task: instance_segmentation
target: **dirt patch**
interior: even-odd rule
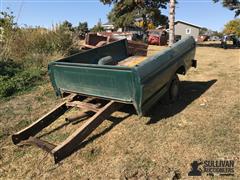
[[[54,165],[51,156],[39,149],[31,146],[19,147],[12,145],[10,135],[31,123],[62,100],[56,99],[49,83],[37,88],[30,93],[15,97],[7,101],[1,101],[0,112],[0,179],[24,179],[28,178],[57,179],[134,179],[165,179],[180,175],[183,179],[187,179],[191,168],[190,164],[195,160],[202,159],[236,158],[234,179],[240,179],[239,159],[240,155],[239,138],[240,128],[239,124],[240,114],[240,92],[239,88],[240,78],[240,49],[229,49],[225,50],[218,47],[209,45],[197,47],[196,58],[198,62],[198,68],[190,70],[186,76],[180,76],[181,82],[181,96],[178,102],[172,105],[166,105],[161,101],[151,109],[148,117],[138,117],[130,106],[124,107],[120,112],[115,112],[109,120],[104,122],[84,143],[77,151],[58,165]],[[44,139],[59,143],[80,126],[82,122],[74,125],[67,124],[50,134],[48,132],[58,127],[65,122],[63,117],[44,131]],[[151,48],[157,49],[156,45]]]

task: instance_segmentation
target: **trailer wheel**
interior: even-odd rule
[[[169,104],[174,103],[179,97],[180,81],[177,75],[178,74],[175,74],[172,79],[171,79],[169,88],[165,95],[165,99],[164,99],[168,105]]]

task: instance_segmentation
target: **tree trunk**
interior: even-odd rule
[[[148,24],[147,17],[144,15],[142,16],[143,20],[143,30],[145,34],[148,29]]]
[[[169,46],[171,47],[175,41],[175,30],[174,26],[175,18],[175,0],[170,0],[170,7],[169,22]]]
[[[144,43],[147,43],[148,35],[147,34],[148,26],[147,17],[144,15],[142,16],[143,20],[143,39]]]

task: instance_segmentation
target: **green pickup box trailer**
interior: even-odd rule
[[[76,93],[118,101],[124,103],[133,104],[138,114],[141,115],[147,111],[168,89],[170,84],[170,81],[176,73],[185,74],[190,67],[195,65],[194,57],[196,44],[192,37],[188,37],[174,44],[172,47],[158,53],[154,56],[147,59],[141,63],[133,67],[129,67],[116,65],[99,65],[98,63],[100,59],[107,56],[111,56],[114,61],[118,62],[122,61],[128,57],[127,46],[127,40],[121,40],[99,48],[94,49],[81,53],[53,62],[49,64],[49,75],[53,86],[58,96],[63,96],[64,93]]]
[[[57,96],[66,97],[62,103],[29,126],[22,130],[12,135],[12,140],[15,145],[22,142],[34,144],[53,155],[55,163],[62,160],[73,152],[78,144],[83,142],[90,133],[95,129],[110,115],[124,104],[132,104],[135,108],[137,113],[141,116],[165,94],[169,100],[176,100],[178,93],[178,86],[179,82],[177,74],[185,74],[190,67],[196,67],[196,61],[194,59],[196,44],[192,37],[188,37],[176,43],[170,48],[159,52],[152,57],[148,57],[141,62],[132,66],[123,65],[123,61],[129,58],[127,47],[127,40],[122,40],[114,42],[98,48],[93,49],[59,60],[50,63],[48,68],[50,79]],[[59,145],[55,145],[35,137],[41,130],[48,126],[73,107],[80,109],[80,114],[66,118],[66,121],[71,122],[77,119],[89,117],[84,124],[80,127],[70,136]]]

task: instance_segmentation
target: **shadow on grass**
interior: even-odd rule
[[[71,150],[65,152],[63,156],[64,156],[63,160],[76,152],[81,149],[88,145],[88,144],[93,142],[95,140],[109,132],[111,130],[125,119],[131,116],[134,112],[126,114],[124,117],[115,117],[111,116],[106,119],[112,122],[112,124],[103,130],[101,132],[91,136],[84,141],[80,143],[75,145]],[[94,153],[94,150],[91,150],[91,153]],[[60,165],[61,163],[63,161],[60,161]],[[131,109],[130,111],[132,111]]]
[[[80,144],[79,145],[77,148],[77,150],[80,148],[82,148],[86,146],[88,144],[92,142],[96,139],[104,135],[114,128],[114,127],[120,123],[125,119],[131,116],[132,114],[130,113],[125,116],[120,118],[119,117],[115,117],[111,116],[108,118],[106,119],[112,122],[112,124],[105,129],[99,133],[92,136],[86,140],[84,141]]]
[[[162,119],[164,119],[175,115],[183,110],[191,103],[196,99],[198,98],[205,92],[215,83],[218,81],[215,78],[214,80],[206,81],[182,81],[180,85],[180,97],[177,102],[173,103],[174,104],[167,105],[161,100],[149,111],[147,115],[151,119],[147,122],[148,126],[150,124],[156,123]]]

